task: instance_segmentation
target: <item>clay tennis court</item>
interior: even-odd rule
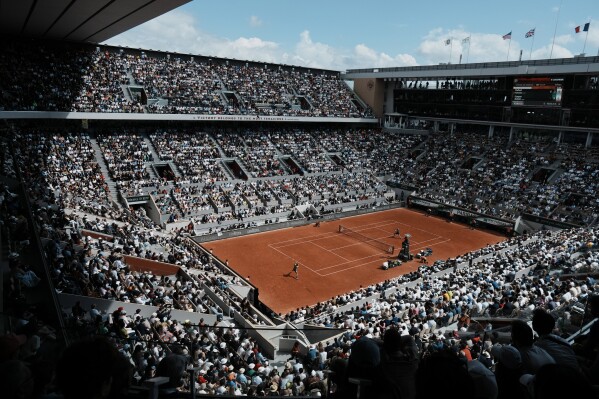
[[[421,264],[416,259],[389,270],[384,270],[380,267],[388,258],[397,258],[405,233],[410,234],[410,253],[415,254],[428,246],[434,252],[428,257],[429,265],[439,259],[443,260],[502,241],[506,238],[498,233],[471,229],[466,225],[448,222],[444,219],[429,217],[422,213],[403,208],[323,222],[318,228],[314,224],[204,243],[204,248],[213,249],[215,255],[223,261],[228,260],[230,267],[258,287],[260,300],[276,312],[286,313],[299,307],[315,304],[331,297],[416,270]],[[367,237],[377,239],[396,248],[394,255],[338,231],[340,223]],[[299,280],[292,271],[294,261],[299,262]],[[396,228],[400,228],[401,238],[393,236]]]

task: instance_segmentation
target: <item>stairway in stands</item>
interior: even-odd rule
[[[227,158],[227,157],[224,150],[220,144],[220,143],[213,135],[209,135],[210,139],[215,147],[218,149],[219,153],[221,158]]]
[[[152,163],[155,163],[162,162],[150,138],[149,137],[144,135],[143,140],[144,142],[147,146],[153,159]]]
[[[160,159],[149,137],[143,137],[143,139],[149,150],[152,157],[153,161],[149,162],[145,162],[145,168],[148,172],[149,173],[151,178],[153,179],[157,179],[159,177],[155,169],[152,165],[157,162],[160,162]]]
[[[111,177],[101,149],[95,138],[90,138],[91,144],[94,151],[96,160],[99,165],[106,182],[109,188],[109,194],[112,201],[118,208],[122,207],[118,199],[118,190],[116,186],[116,183]]]

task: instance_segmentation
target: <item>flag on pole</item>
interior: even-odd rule
[[[581,28],[580,26],[576,26],[575,29],[575,33],[580,33],[581,29]]]
[[[583,28],[583,31],[587,32],[589,31],[590,23],[591,22],[587,23],[586,23]]]
[[[462,40],[463,45],[464,44],[467,43],[470,43],[470,39],[471,37],[469,36],[465,38]]]
[[[525,38],[533,37],[535,34],[535,29],[537,28],[534,28],[530,30],[525,34]]]
[[[511,40],[512,36],[512,32],[510,30],[510,32],[502,36],[503,40]]]
[[[446,39],[445,41],[445,45],[450,45],[451,43],[451,39]]]

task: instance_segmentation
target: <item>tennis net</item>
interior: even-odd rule
[[[394,254],[394,246],[377,239],[365,236],[351,229],[341,225],[339,225],[339,232],[365,243],[390,254]]]

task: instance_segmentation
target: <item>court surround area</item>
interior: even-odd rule
[[[260,300],[276,312],[284,313],[308,305],[312,305],[340,294],[392,278],[416,270],[421,264],[416,258],[399,266],[388,270],[382,270],[382,264],[389,259],[396,259],[406,234],[410,235],[410,251],[413,255],[426,248],[431,248],[434,252],[427,258],[430,265],[436,260],[445,260],[502,241],[506,238],[494,232],[475,230],[463,224],[453,223],[415,211],[402,208],[373,213],[314,224],[205,243],[202,245],[207,249],[212,249],[215,255],[242,276],[258,287]],[[355,237],[338,232],[340,223],[364,236],[372,238],[395,247],[395,251],[392,255]],[[292,270],[295,261],[299,263],[298,280]],[[400,235],[393,234],[400,228]]]

